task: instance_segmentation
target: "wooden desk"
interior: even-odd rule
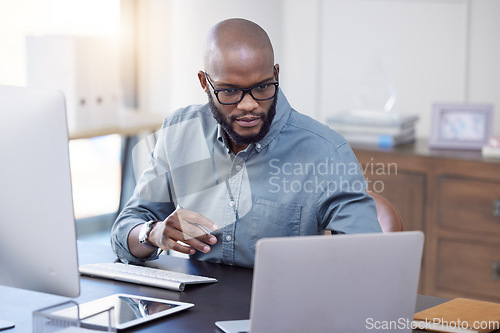
[[[220,332],[215,325],[215,321],[224,320],[247,319],[249,315],[253,271],[248,269],[208,263],[169,256],[160,256],[159,260],[148,264],[152,266],[165,268],[181,272],[216,277],[219,283],[193,286],[186,286],[185,292],[178,292],[103,279],[85,277],[81,277],[81,295],[75,299],[79,304],[85,302],[116,293],[128,293],[194,303],[194,307],[190,309],[150,323],[135,327],[128,331],[144,332]],[[4,287],[0,287],[1,300],[0,305],[0,318],[16,322],[16,328],[5,332],[31,332],[31,311],[62,302],[67,299],[61,297]],[[80,264],[115,260],[115,256],[109,247],[90,243],[79,242],[78,247],[80,260]],[[416,312],[446,301],[445,299],[423,296],[417,298]]]

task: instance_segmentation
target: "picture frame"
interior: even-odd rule
[[[431,133],[429,143],[430,148],[445,149],[480,150],[487,142],[492,133],[493,113],[493,105],[473,104],[462,104],[434,103],[433,110],[431,128]]]

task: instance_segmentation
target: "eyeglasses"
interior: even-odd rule
[[[243,98],[246,93],[250,94],[254,100],[258,101],[262,101],[269,100],[275,97],[278,90],[279,82],[262,83],[253,87],[244,89],[240,88],[232,88],[216,89],[211,81],[208,74],[204,72],[206,78],[212,88],[217,99],[220,104],[227,105],[231,105],[238,104]],[[274,68],[278,77],[276,67],[274,67]]]

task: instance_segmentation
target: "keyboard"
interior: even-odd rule
[[[80,274],[89,276],[98,277],[156,287],[179,291],[183,291],[186,285],[191,284],[214,283],[217,279],[209,277],[180,273],[157,268],[125,264],[117,262],[111,263],[104,263],[81,265],[79,268]]]

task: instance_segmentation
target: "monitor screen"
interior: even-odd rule
[[[80,288],[70,172],[67,126],[64,95],[57,91],[15,87],[0,86],[0,133],[1,137],[0,152],[1,156],[0,175],[0,284],[7,286],[72,297],[79,296]]]

